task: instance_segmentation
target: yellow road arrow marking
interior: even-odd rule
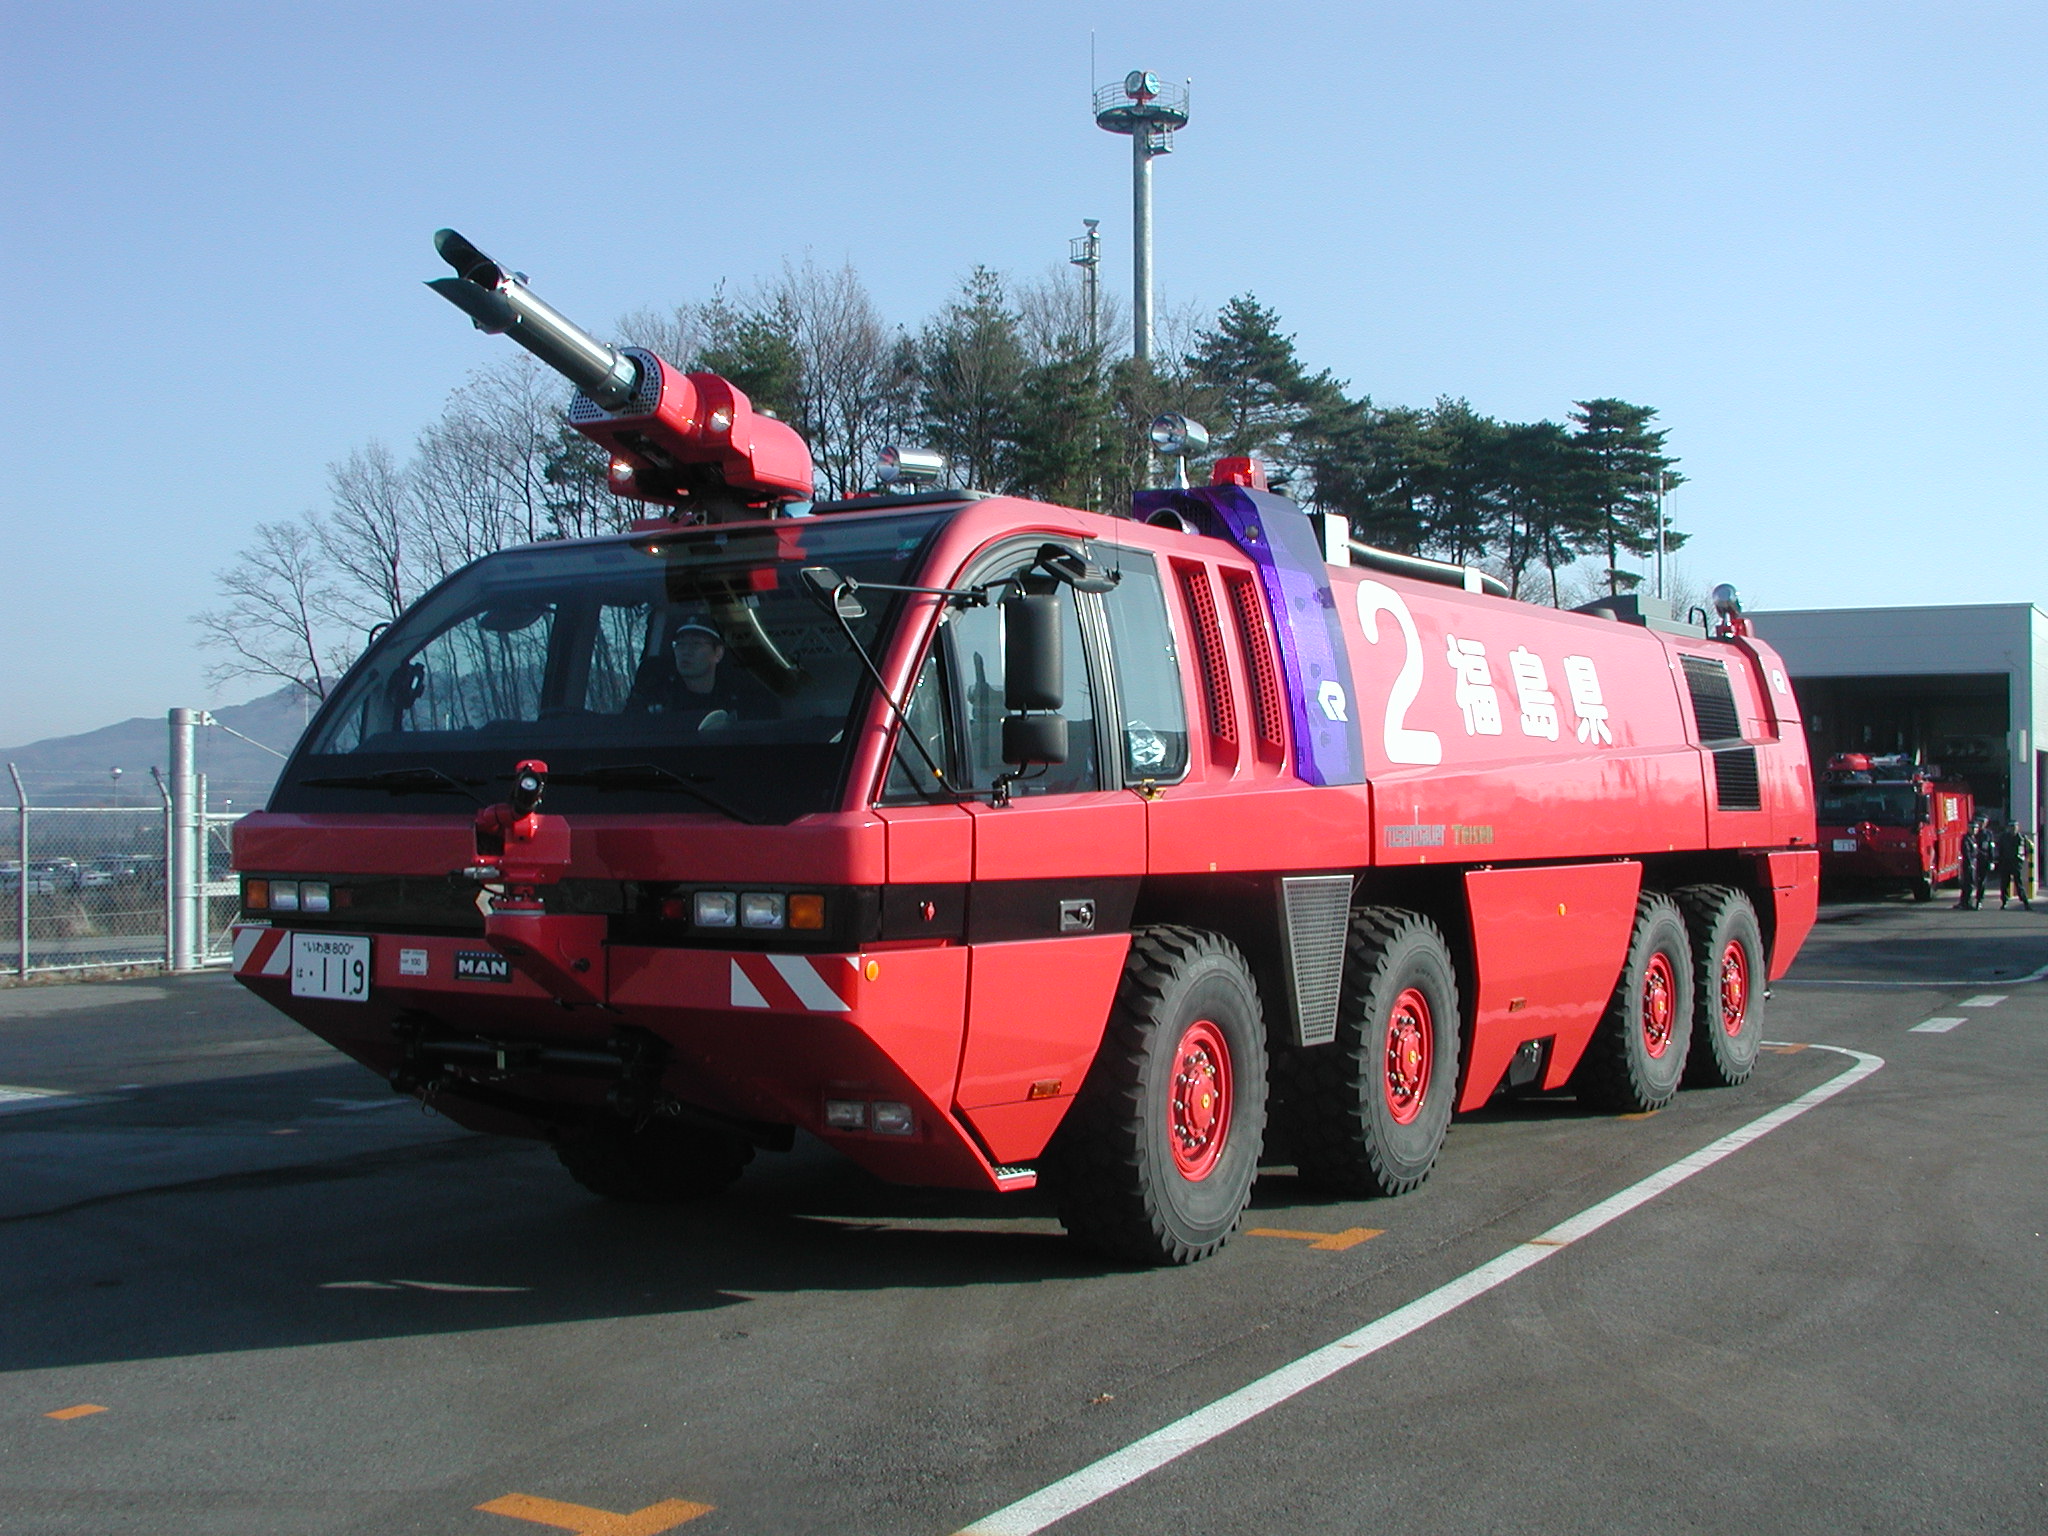
[[[551,1526],[583,1536],[658,1536],[712,1511],[715,1506],[671,1498],[634,1512],[621,1514],[555,1500],[515,1493],[475,1506],[480,1511]]]
[[[1307,1242],[1311,1248],[1323,1251],[1343,1251],[1383,1234],[1384,1229],[1352,1228],[1336,1233],[1326,1233],[1285,1229],[1255,1228],[1248,1231],[1249,1236],[1298,1240]]]

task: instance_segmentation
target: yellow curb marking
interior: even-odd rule
[[[1641,1121],[1652,1117],[1661,1111],[1655,1110],[1627,1113],[1616,1116],[1617,1119],[1625,1121]]]
[[[1525,1240],[1525,1246],[1550,1247],[1560,1247],[1565,1245],[1565,1240],[1561,1239],[1542,1237]]]
[[[1804,1043],[1787,1043],[1767,1045],[1761,1048],[1776,1054],[1791,1054],[1803,1051],[1809,1047]]]
[[[656,1536],[713,1511],[714,1506],[677,1499],[664,1500],[638,1511],[622,1514],[544,1498],[515,1493],[475,1506],[477,1510],[564,1529],[581,1536]]]
[[[1384,1229],[1352,1228],[1336,1233],[1326,1233],[1285,1229],[1256,1228],[1247,1230],[1249,1236],[1298,1240],[1307,1242],[1312,1249],[1324,1251],[1343,1251],[1383,1234]]]
[[[66,1421],[108,1411],[104,1406],[86,1403],[80,1404],[47,1413],[43,1416],[56,1420]]]

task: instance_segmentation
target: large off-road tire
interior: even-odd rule
[[[737,1180],[754,1155],[754,1147],[740,1138],[666,1120],[655,1120],[636,1130],[625,1128],[585,1129],[566,1133],[556,1144],[557,1157],[580,1185],[604,1198],[642,1204],[675,1204],[715,1195]]]
[[[1682,1080],[1692,1034],[1693,1006],[1693,967],[1690,938],[1677,904],[1660,892],[1641,893],[1627,956],[1609,1006],[1573,1076],[1572,1085],[1580,1102],[1594,1108],[1617,1112],[1642,1112],[1662,1108],[1675,1096]]]
[[[1153,1265],[1192,1263],[1218,1250],[1237,1228],[1257,1173],[1266,1114],[1266,1041],[1260,998],[1244,958],[1225,938],[1188,928],[1159,926],[1135,931],[1101,1049],[1045,1161],[1063,1224],[1075,1239],[1113,1258]]]
[[[1694,994],[1692,1037],[1684,1081],[1692,1086],[1733,1086],[1746,1080],[1754,1070],[1761,1041],[1767,962],[1755,909],[1746,893],[1730,887],[1696,886],[1676,892],[1691,940]]]
[[[1459,1065],[1459,993],[1453,962],[1442,934],[1430,920],[1409,910],[1374,907],[1353,910],[1344,962],[1336,1038],[1331,1044],[1288,1051],[1281,1090],[1288,1145],[1304,1184],[1329,1192],[1351,1196],[1403,1195],[1425,1180],[1441,1151],[1454,1110]]]

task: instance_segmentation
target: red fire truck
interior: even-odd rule
[[[1247,460],[1222,461],[1210,486],[1142,493],[1127,518],[930,486],[811,506],[805,446],[726,381],[589,339],[461,238],[444,231],[442,292],[576,381],[573,423],[612,453],[611,485],[658,510],[628,534],[503,550],[458,571],[380,635],[325,702],[263,811],[237,826],[244,909],[234,963],[242,983],[406,1092],[472,1129],[548,1139],[575,1178],[609,1197],[671,1201],[718,1189],[801,1129],[888,1180],[1006,1192],[1048,1184],[1073,1235],[1134,1262],[1185,1263],[1216,1250],[1237,1226],[1263,1155],[1336,1192],[1401,1194],[1428,1176],[1452,1118],[1504,1092],[1565,1089],[1606,1110],[1654,1109],[1686,1083],[1737,1084],[1753,1070],[1768,979],[1784,974],[1814,920],[1819,862],[1803,732],[1782,665],[1726,596],[1718,634],[1645,620],[1626,600],[1572,613],[1512,601],[1475,571],[1331,542]]]
[[[1937,886],[1960,877],[1963,839],[1974,815],[1974,799],[1968,783],[1947,779],[1937,765],[1915,763],[1907,757],[1849,753],[1832,756],[1822,776],[1816,812],[1824,882],[1908,889],[1919,902],[1931,901]]]

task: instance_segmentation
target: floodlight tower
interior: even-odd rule
[[[1189,120],[1189,86],[1164,83],[1152,72],[1139,70],[1096,91],[1093,104],[1097,126],[1133,138],[1134,223],[1134,357],[1149,365],[1153,349],[1151,159],[1172,151],[1172,135]]]
[[[1083,298],[1087,317],[1088,343],[1092,354],[1100,347],[1099,324],[1099,270],[1101,255],[1101,241],[1098,228],[1100,220],[1091,218],[1083,220],[1086,234],[1070,239],[1070,263],[1082,268]]]

